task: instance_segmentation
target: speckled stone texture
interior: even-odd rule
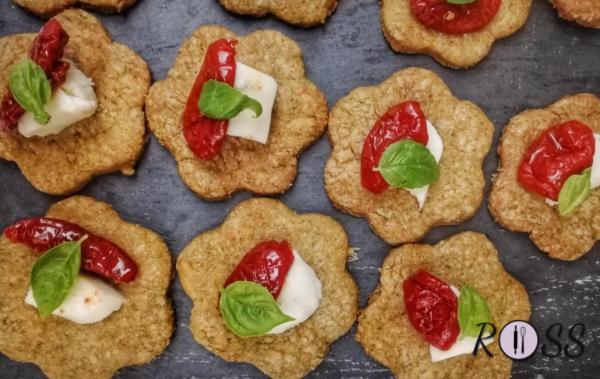
[[[404,67],[417,66],[432,70],[441,76],[456,97],[478,103],[495,125],[494,144],[484,163],[487,192],[499,159],[494,152],[502,129],[514,115],[531,108],[543,108],[567,94],[598,91],[600,84],[597,60],[600,55],[600,33],[560,19],[549,1],[535,1],[528,21],[521,30],[509,38],[497,42],[487,58],[472,69],[457,71],[446,69],[427,56],[395,54],[382,35],[379,20],[380,5],[374,0],[341,0],[336,12],[324,26],[305,30],[289,26],[271,17],[257,19],[235,16],[223,9],[216,0],[142,0],[122,15],[98,16],[116,40],[134,49],[149,63],[155,80],[164,80],[182,42],[201,24],[223,24],[238,34],[245,34],[261,28],[279,30],[298,42],[304,53],[308,76],[325,94],[330,105],[357,87],[377,84]],[[597,377],[600,339],[600,250],[598,246],[576,262],[560,262],[539,251],[526,235],[508,231],[494,222],[486,209],[485,200],[474,218],[458,226],[436,228],[425,236],[424,243],[436,243],[465,229],[486,233],[497,249],[505,269],[524,285],[530,294],[533,324],[542,332],[555,322],[562,322],[565,326],[580,321],[587,325],[585,353],[577,359],[544,358],[539,351],[531,359],[513,364],[513,378],[529,379],[538,375],[549,378]],[[82,192],[111,203],[124,219],[142,224],[161,234],[176,256],[194,236],[220,225],[230,210],[249,195],[241,192],[225,202],[213,203],[204,202],[182,184],[172,156],[152,138],[137,167],[136,176],[108,175],[93,180]],[[315,212],[330,215],[344,226],[351,246],[359,247],[358,260],[349,263],[349,270],[359,285],[361,306],[365,307],[368,297],[379,283],[379,267],[391,248],[371,232],[366,221],[336,211],[327,198],[323,184],[324,166],[330,151],[328,140],[324,137],[301,156],[296,184],[284,195],[277,197],[299,213]],[[247,364],[228,363],[198,346],[188,328],[191,304],[177,278],[172,285],[177,327],[172,344],[151,364],[121,370],[117,378],[183,378],[196,377],[263,378],[261,372]],[[41,194],[26,181],[14,164],[2,162],[0,166],[0,228],[19,218],[43,213],[56,198]],[[333,344],[330,353],[308,378],[356,377],[367,378],[390,378],[391,372],[367,357],[354,339],[353,330]],[[43,22],[8,2],[3,0],[0,4],[0,36],[39,29]],[[42,378],[41,371],[32,365],[21,364],[0,356],[0,378]],[[549,343],[542,334],[541,343]]]

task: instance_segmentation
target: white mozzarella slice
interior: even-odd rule
[[[596,188],[600,186],[600,134],[594,133],[595,143],[595,152],[593,158],[591,173],[591,187],[592,189]]]
[[[282,312],[287,315],[294,318],[295,320],[281,324],[272,329],[268,334],[279,334],[298,325],[308,319],[318,308],[322,295],[322,285],[312,267],[307,264],[298,253],[294,249],[293,253],[294,259],[277,300],[279,306]]]
[[[277,92],[278,85],[274,78],[255,69],[238,62],[236,62],[236,73],[234,87],[246,95],[260,102],[262,106],[262,113],[259,117],[255,117],[255,113],[252,110],[246,109],[241,112],[235,117],[229,120],[227,135],[237,137],[253,140],[262,144],[266,144],[268,139],[271,122],[272,112]]]
[[[92,80],[76,67],[73,62],[70,62],[70,67],[67,72],[65,81],[59,88],[55,89],[49,102],[45,107],[46,112],[51,116],[49,122],[45,125],[37,123],[34,119],[32,113],[26,112],[19,120],[18,125],[18,129],[21,134],[26,137],[40,136],[41,137],[59,133],[66,128],[77,122],[92,116],[97,111],[97,101],[93,86]]]
[[[428,142],[426,147],[431,153],[434,157],[439,164],[443,151],[443,142],[439,134],[436,129],[429,120],[427,120]],[[429,187],[429,185],[421,187],[412,189],[406,189],[412,196],[416,198],[420,210],[423,206],[426,200]]]
[[[595,148],[591,170],[591,175],[590,179],[591,189],[594,189],[600,186],[600,134],[594,133],[595,144]],[[545,198],[545,202],[551,206],[555,206],[559,203],[548,198]]]
[[[100,279],[85,275],[80,274],[66,299],[52,314],[66,319],[79,324],[90,324],[100,322],[114,312],[120,309],[124,301],[123,296],[114,288]],[[37,308],[31,287],[30,287],[24,302]]]
[[[472,354],[473,350],[474,350],[477,339],[476,337],[464,337],[457,340],[455,344],[449,349],[445,351],[439,349],[431,345],[430,346],[430,354],[432,362],[437,362],[458,356],[468,354]],[[489,339],[483,340],[483,342],[486,346],[493,342],[493,338]]]

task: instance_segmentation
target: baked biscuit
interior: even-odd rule
[[[471,217],[478,209],[482,200],[485,181],[481,164],[491,145],[493,126],[481,109],[472,103],[455,98],[441,79],[430,71],[418,68],[410,68],[398,72],[377,86],[357,88],[337,103],[331,111],[328,132],[332,152],[325,169],[325,185],[328,195],[335,207],[346,213],[366,218],[376,234],[390,244],[396,244],[417,241],[430,229],[436,225],[455,224]],[[361,154],[365,138],[377,120],[393,106],[408,99],[420,102],[426,116],[437,129],[444,143],[444,151],[439,165],[440,173],[439,179],[430,188],[424,207],[420,211],[414,198],[404,189],[389,189],[379,194],[372,193],[361,186]]]
[[[327,18],[333,13],[337,5],[337,0],[269,0],[265,1],[261,0],[219,0],[222,6],[229,11],[239,14],[257,17],[263,17],[270,14],[288,23],[303,27],[310,27],[326,23]]]
[[[551,0],[552,4],[558,11],[560,17],[570,21],[574,21],[581,25],[592,28],[600,28],[600,2],[596,0]]]
[[[45,18],[50,17],[68,8],[79,5],[88,8],[108,13],[121,12],[136,3],[137,0],[13,0],[16,4],[37,15]]]
[[[367,354],[382,364],[390,368],[396,377],[409,378],[425,377],[472,378],[497,378],[510,377],[512,361],[501,352],[497,343],[498,335],[505,324],[513,320],[527,320],[530,315],[530,304],[527,292],[522,284],[505,271],[498,258],[498,253],[492,244],[484,235],[473,232],[464,232],[434,245],[415,244],[393,249],[386,258],[382,266],[380,284],[371,297],[368,306],[361,311],[356,338]],[[487,347],[493,355],[493,360],[480,351],[477,357],[465,355],[434,363],[430,359],[429,344],[413,327],[407,316],[404,303],[403,282],[420,269],[423,269],[447,282],[456,286],[467,284],[476,289],[487,302],[491,311],[492,320],[497,329],[496,340]]]
[[[96,18],[83,10],[68,10],[55,17],[71,37],[65,49],[65,57],[72,60],[95,84],[98,109],[94,115],[77,123],[58,134],[42,137],[25,138],[18,133],[0,133],[0,158],[15,162],[29,182],[40,191],[55,195],[65,195],[78,191],[97,175],[118,171],[132,176],[134,164],[142,153],[146,140],[145,122],[143,109],[145,97],[150,86],[150,74],[146,62],[124,45],[112,42],[107,32]],[[0,38],[0,97],[8,90],[9,73],[12,66],[27,56],[36,34],[21,34]]]
[[[284,192],[292,185],[296,175],[298,155],[323,134],[327,123],[327,103],[322,93],[306,78],[301,49],[294,41],[275,31],[259,31],[240,37],[221,26],[203,26],[198,29],[183,43],[173,67],[165,80],[157,82],[151,87],[146,106],[149,128],[176,159],[179,173],[186,185],[205,200],[219,200],[230,197],[234,192],[245,190],[260,194],[274,194]],[[238,40],[236,60],[263,72],[275,78],[279,86],[273,110],[270,133],[266,144],[230,136],[226,139],[218,156],[211,160],[199,160],[188,146],[182,132],[182,116],[188,95],[202,64],[207,48],[212,42],[222,38],[234,38]]]
[[[252,199],[242,203],[235,208],[220,227],[197,236],[183,250],[177,261],[177,270],[183,287],[194,303],[190,321],[190,328],[195,339],[207,349],[228,361],[252,363],[271,378],[300,378],[316,367],[324,358],[331,343],[348,331],[356,319],[358,299],[357,286],[345,268],[349,252],[347,237],[342,227],[330,217],[317,214],[298,215],[278,201],[269,199]],[[269,239],[286,240],[298,250],[302,257],[314,270],[322,284],[322,297],[319,307],[311,317],[299,325],[281,334],[249,338],[239,338],[228,329],[219,310],[220,294],[226,279],[247,251],[258,243]]]
[[[10,242],[4,234],[0,238],[0,288],[2,295],[0,299],[0,352],[17,361],[35,363],[49,378],[109,378],[122,367],[147,363],[163,351],[169,343],[173,330],[173,312],[171,304],[166,295],[171,277],[172,268],[170,252],[158,234],[140,226],[123,221],[108,204],[84,196],[75,196],[54,204],[46,215],[75,223],[122,246],[136,262],[139,268],[137,279],[130,284],[116,285],[126,301],[120,310],[101,322],[94,324],[82,325],[57,317],[40,317],[37,310],[23,302],[29,286],[31,267],[39,255],[23,245]]]
[[[382,0],[381,19],[383,32],[391,47],[398,52],[414,54],[428,54],[440,63],[451,68],[467,68],[476,64],[486,57],[495,41],[513,34],[522,27],[528,17],[532,0],[502,0],[500,7],[496,15],[488,24],[478,31],[459,34],[449,34],[433,30],[425,26],[415,18],[412,12],[409,0]]]
[[[518,169],[526,151],[540,133],[553,125],[575,119],[585,123],[596,133],[600,133],[600,99],[591,94],[579,94],[564,98],[544,109],[527,110],[512,118],[503,133],[498,149],[498,153],[500,160],[498,169],[493,181],[492,190],[489,199],[489,210],[497,222],[510,230],[529,233],[531,240],[543,251],[547,253],[553,258],[564,260],[575,260],[589,251],[600,237],[600,191],[593,190],[588,198],[570,216],[560,216],[558,212],[545,202],[544,198],[538,194],[527,191],[517,180]]]

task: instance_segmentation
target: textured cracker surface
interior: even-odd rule
[[[34,307],[24,304],[24,298],[29,286],[30,271],[38,255],[22,245],[11,243],[3,234],[0,238],[0,324],[0,352],[15,360],[36,363],[49,378],[109,378],[121,367],[147,363],[163,351],[169,343],[173,328],[173,310],[166,293],[171,277],[171,256],[167,247],[158,234],[140,226],[123,221],[109,205],[89,197],[75,196],[54,204],[48,211],[47,216],[74,222],[93,232],[114,242],[126,250],[139,266],[139,273],[135,282],[116,286],[127,300],[122,308],[101,322],[89,325],[80,325],[55,316],[42,318]]]
[[[559,13],[560,17],[570,21],[574,21],[584,26],[595,28],[600,28],[600,0],[550,0]]]
[[[228,11],[244,15],[249,15],[257,17],[262,17],[271,14],[280,19],[294,25],[305,27],[309,27],[324,24],[328,18],[335,9],[337,5],[337,0],[218,0]]]
[[[266,374],[276,378],[300,378],[316,367],[324,358],[332,342],[347,332],[354,323],[357,315],[358,299],[358,289],[353,279],[346,270],[346,261],[348,257],[348,242],[344,229],[330,217],[317,214],[298,215],[278,201],[270,199],[252,199],[242,203],[235,208],[220,227],[197,236],[183,250],[177,262],[177,270],[183,287],[194,303],[190,323],[190,328],[195,339],[207,349],[228,361],[245,362],[253,364]],[[219,310],[218,304],[223,283],[248,250],[263,241],[272,239],[288,241],[314,270],[323,286],[321,302],[318,309],[309,319],[298,326],[279,335],[257,337],[245,339],[239,338],[227,329]]]
[[[497,341],[501,328],[512,320],[528,320],[531,312],[528,295],[523,285],[505,271],[498,258],[498,253],[493,245],[482,233],[464,232],[434,245],[408,245],[392,250],[385,260],[381,272],[380,284],[371,297],[368,306],[361,311],[356,337],[368,355],[391,369],[397,378],[507,378],[511,376],[512,361],[500,351]],[[402,283],[419,269],[424,269],[448,283],[459,287],[465,284],[470,285],[485,298],[491,310],[493,322],[498,330],[495,341],[487,347],[493,355],[492,360],[481,350],[477,357],[466,355],[435,363],[431,362],[428,343],[412,326],[405,312]]]
[[[585,123],[596,133],[600,133],[600,99],[591,94],[580,94],[566,97],[544,109],[527,110],[512,118],[503,133],[498,149],[500,163],[494,179],[489,201],[489,210],[497,222],[510,230],[529,233],[531,240],[542,250],[554,258],[564,260],[575,260],[589,251],[600,237],[600,189],[592,190],[590,197],[570,215],[561,218],[557,210],[545,203],[542,196],[528,191],[517,182],[518,167],[526,151],[538,135],[551,126],[571,120],[578,120]]]
[[[68,8],[79,5],[84,7],[106,12],[119,12],[136,3],[137,0],[13,0],[16,4],[37,15],[43,17],[50,17]]]
[[[302,52],[296,43],[279,32],[266,30],[256,32],[240,37],[220,26],[204,26],[197,29],[192,36],[183,42],[173,67],[165,80],[157,82],[151,87],[146,103],[149,128],[176,159],[179,173],[186,185],[197,194],[207,200],[219,200],[229,197],[235,192],[243,190],[261,194],[272,194],[284,192],[293,184],[297,170],[297,162],[299,154],[323,134],[327,123],[327,103],[322,93],[305,76]],[[254,141],[228,136],[218,156],[209,161],[197,159],[187,145],[182,133],[182,115],[190,90],[202,64],[206,49],[214,41],[221,38],[236,38],[239,42],[236,48],[238,61],[270,75],[275,78],[279,86],[274,106],[268,142],[264,145]]]
[[[328,195],[336,208],[356,216],[365,217],[376,234],[390,244],[395,244],[418,241],[430,228],[438,225],[459,223],[471,217],[479,207],[482,199],[485,182],[481,164],[491,145],[493,126],[481,109],[472,103],[456,99],[440,78],[432,72],[417,68],[410,68],[398,72],[377,86],[357,88],[337,103],[331,111],[328,133],[333,150],[325,168],[325,184]],[[424,207],[419,211],[416,199],[405,190],[391,188],[380,194],[374,194],[363,188],[360,182],[360,160],[364,140],[375,123],[390,107],[407,100],[419,101],[426,117],[435,126],[443,141],[444,148],[440,164],[440,179],[430,187]]]
[[[16,162],[28,181],[41,192],[64,196],[80,189],[96,175],[118,171],[128,175],[133,175],[133,167],[143,150],[146,138],[143,104],[150,82],[150,74],[146,63],[130,49],[120,44],[111,42],[110,37],[99,21],[87,12],[79,10],[67,10],[56,17],[71,37],[65,51],[65,57],[73,60],[80,69],[94,81],[98,105],[96,114],[71,126],[58,134],[45,137],[25,138],[16,131],[12,133],[0,133],[0,158]],[[7,91],[9,73],[12,66],[28,56],[35,34],[20,34],[0,38],[0,97]]]
[[[440,32],[430,29],[423,25],[413,16],[409,0],[382,0],[381,19],[384,34],[390,45],[395,51],[412,54],[417,53],[422,53],[430,55],[440,63],[451,68],[467,68],[476,64],[486,57],[495,41],[508,36],[514,33],[523,26],[529,14],[532,0],[502,0],[500,8],[495,16],[488,25],[476,32],[454,35]]]

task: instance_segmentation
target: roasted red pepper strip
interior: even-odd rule
[[[106,239],[89,232],[80,226],[66,221],[44,217],[37,217],[19,221],[5,229],[4,233],[10,241],[27,245],[30,248],[39,253],[44,252],[64,242],[78,240],[85,235],[89,236],[82,244],[82,261],[81,266],[83,270],[103,276],[117,283],[128,283],[136,279],[138,266],[127,253],[114,243]]]
[[[429,28],[443,33],[456,34],[468,33],[477,31],[488,25],[497,13],[501,4],[501,0],[476,0],[472,3],[459,5],[450,3],[446,0],[410,0],[411,9],[413,14],[421,24]]]
[[[57,20],[51,18],[42,28],[34,40],[30,54],[30,58],[37,64],[41,66],[50,82],[53,89],[57,88],[64,83],[66,77],[66,73],[69,68],[69,63],[60,60],[64,54],[64,47],[68,43],[69,37]],[[12,95],[9,89],[4,96],[0,105],[0,130],[12,130],[17,126],[19,118],[26,112],[17,102]]]
[[[460,332],[460,327],[457,319],[458,305],[457,297],[449,286],[437,277],[423,270],[417,272],[403,282],[404,303],[408,317],[413,326],[430,344],[441,350],[448,350],[456,341]]]
[[[556,201],[564,182],[572,175],[578,174],[592,166],[595,149],[595,142],[593,131],[586,125],[578,121],[569,121],[552,127],[544,131],[532,144],[527,151],[518,169],[518,180],[527,190],[537,193],[546,198]]]
[[[236,40],[230,39],[219,39],[211,44],[207,49],[202,67],[195,81],[187,101],[183,116],[183,135],[192,152],[199,158],[205,160],[210,160],[217,156],[226,138],[227,129],[229,124],[229,120],[214,120],[202,115],[198,107],[198,102],[204,83],[210,79],[225,82],[233,87],[236,71],[235,50]]]
[[[426,145],[428,141],[427,120],[422,111],[419,103],[415,101],[408,101],[399,104],[389,109],[376,123],[368,135],[363,145],[361,160],[361,183],[364,188],[374,193],[381,193],[389,187],[379,172],[373,170],[380,164],[378,163],[388,146],[402,139],[410,139]]]
[[[277,299],[282,288],[288,272],[294,260],[292,249],[290,245],[287,241],[267,241],[261,243],[248,252],[242,259],[224,283],[224,288],[235,281],[252,281],[262,285]]]

